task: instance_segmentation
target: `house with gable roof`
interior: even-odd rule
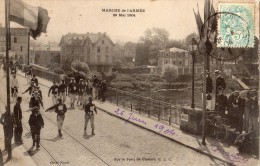
[[[84,62],[88,64],[91,71],[103,73],[109,76],[112,75],[112,57],[114,44],[110,38],[106,33],[91,33],[81,34],[69,33],[67,34],[62,36],[59,46],[61,47],[61,64],[64,64],[68,62],[72,62],[74,60],[78,60]]]

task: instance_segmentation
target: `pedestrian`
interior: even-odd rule
[[[15,98],[14,93],[15,91],[17,95],[18,93],[18,86],[19,88],[18,82],[18,78],[17,80],[16,75],[13,75],[13,78],[10,80],[11,84],[11,95],[13,98],[14,99],[15,99],[14,96]]]
[[[77,105],[81,105],[79,106],[83,105],[83,94],[86,90],[87,86],[84,84],[83,83],[83,79],[80,79],[78,86],[78,98]]]
[[[102,80],[101,85],[101,98],[102,102],[105,102],[106,96],[107,87],[106,80]]]
[[[42,128],[44,128],[44,121],[41,114],[39,113],[39,109],[38,107],[34,107],[32,110],[32,112],[29,119],[29,123],[31,131],[32,138],[33,142],[32,149],[35,145],[36,143],[36,148],[39,149],[40,147],[40,133]]]
[[[11,147],[13,135],[13,128],[14,124],[13,119],[13,115],[9,112],[7,111],[7,107],[5,107],[6,111],[1,117],[0,122],[3,126],[4,134],[5,147],[5,151],[7,151],[8,155],[7,161],[11,159],[12,159],[12,147]]]
[[[250,105],[248,102],[247,104],[249,112],[249,125],[248,130],[249,132],[252,131],[256,133],[257,135],[258,133],[258,123],[259,113],[258,98],[257,96],[253,97],[250,93],[248,94],[250,98]]]
[[[30,82],[33,74],[32,68],[30,65],[28,68],[28,71],[26,72],[27,84],[27,86]]]
[[[95,135],[94,130],[95,129],[94,122],[94,110],[97,115],[97,112],[95,104],[92,103],[92,97],[89,97],[89,101],[86,105],[84,109],[85,109],[85,123],[84,130],[87,131],[87,126],[89,119],[91,123],[92,133],[92,135]]]
[[[11,75],[14,75],[12,76],[16,75],[17,71],[16,66],[14,65],[12,66],[11,67]]]
[[[223,92],[224,91],[226,87],[226,84],[224,78],[220,75],[221,71],[219,70],[215,70],[216,80],[216,96],[218,93],[218,87],[222,87]]]
[[[77,87],[77,83],[76,85],[75,80],[76,79],[72,78],[70,83],[69,84],[69,90],[68,88],[70,96],[70,100],[71,108],[74,108],[74,104],[76,99],[77,90],[78,88]]]
[[[63,103],[65,103],[66,99],[66,95],[68,94],[67,91],[67,86],[64,80],[62,80],[58,88],[58,94],[60,98],[61,98]]]
[[[227,106],[227,98],[225,94],[224,95],[223,90],[221,86],[219,87],[218,88],[219,93],[217,94],[216,103],[216,110],[218,115],[222,117],[220,118],[226,118],[226,115],[224,115],[228,112],[226,112]]]
[[[33,76],[31,80],[31,83],[33,81],[37,87],[38,85],[38,79],[37,79],[35,74],[33,74]]]
[[[49,108],[44,112],[46,112],[52,109],[55,109],[55,111],[57,114],[57,120],[58,130],[58,134],[61,138],[62,137],[62,133],[61,132],[63,123],[65,118],[65,114],[67,110],[67,108],[65,104],[61,102],[63,101],[62,100],[60,97],[58,100],[58,103],[53,106]]]
[[[98,86],[99,80],[95,74],[93,76],[93,95],[92,96],[94,97],[92,98],[97,100]]]
[[[40,97],[41,101],[43,101],[42,92],[43,91],[41,91],[39,86],[36,86],[34,92],[34,94],[36,94]]]
[[[14,139],[16,144],[18,145],[23,144],[22,137],[23,130],[22,123],[22,112],[21,107],[20,105],[22,101],[22,97],[17,97],[17,101],[13,108],[14,124]]]
[[[27,92],[29,92],[29,95],[33,95],[31,94],[33,93],[35,89],[35,85],[33,81],[32,81],[30,86],[21,94],[23,94]]]
[[[230,113],[228,112],[231,121],[231,125],[232,123],[234,128],[235,127],[237,132],[238,130],[241,133],[243,129],[243,117],[245,110],[245,100],[240,97],[239,92],[240,91],[235,91],[234,95],[234,99],[231,101],[230,101],[232,105],[232,109]]]
[[[57,83],[54,81],[53,80],[53,84],[50,88],[48,93],[48,97],[49,97],[51,92],[52,96],[52,100],[53,104],[56,104],[57,102],[58,94],[58,90],[59,86],[55,84]]]

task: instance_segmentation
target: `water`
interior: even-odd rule
[[[157,91],[145,92],[137,93],[141,96],[147,97],[151,97],[153,99],[162,101],[173,104],[174,105],[191,105],[192,93],[190,88],[188,89],[177,90],[173,90]],[[200,88],[196,88],[194,92],[194,102],[196,107],[202,108],[202,92]]]

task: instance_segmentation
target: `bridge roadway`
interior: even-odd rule
[[[95,132],[95,136],[86,135],[83,130],[84,126],[84,111],[77,107],[73,110],[69,109],[66,116],[63,128],[63,138],[57,137],[56,113],[52,112],[44,112],[45,110],[40,111],[43,116],[45,123],[45,125],[41,132],[41,149],[32,156],[37,165],[54,165],[101,166],[105,165],[114,166],[126,166],[148,165],[150,166],[157,165],[171,166],[176,165],[199,165],[203,166],[214,165],[226,165],[221,162],[196,152],[190,149],[180,145],[154,133],[140,128],[134,125],[127,123],[100,110],[98,110],[95,121],[96,128]],[[23,145],[27,150],[31,148],[32,142],[29,130],[28,119],[29,119],[30,111],[28,110],[29,94],[20,95],[27,88],[25,77],[18,76],[19,82],[19,95],[23,97],[22,105],[23,115],[23,125],[24,129],[23,136],[24,143]],[[3,78],[3,74],[1,70],[0,77],[0,86],[2,90],[0,94],[0,109],[3,113],[4,104],[6,99],[6,79]],[[45,86],[40,85],[43,95],[44,108],[46,109],[52,105],[51,97],[48,97],[47,94],[49,89]],[[67,98],[66,105],[69,106],[69,98]],[[87,134],[90,134],[90,128],[89,126]],[[12,103],[11,109],[13,107],[14,101]]]

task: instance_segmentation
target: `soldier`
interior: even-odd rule
[[[66,99],[67,91],[67,86],[64,80],[62,80],[59,86],[58,90],[58,94],[60,98],[61,98],[63,103],[65,103]]]
[[[62,104],[62,99],[59,98],[58,100],[58,104],[55,105],[49,108],[44,112],[46,112],[52,109],[55,109],[56,114],[57,112],[57,118],[58,130],[58,134],[61,138],[62,136],[62,135],[61,131],[63,123],[65,118],[65,114],[67,110],[67,108],[65,104],[63,102]]]
[[[5,142],[5,151],[9,152],[8,153],[8,157],[7,160],[13,159],[12,158],[12,149],[11,145],[13,134],[13,118],[12,114],[8,113],[7,108],[6,106],[6,111],[1,117],[0,122],[3,126]]]
[[[94,110],[97,115],[97,112],[95,104],[92,103],[92,97],[89,97],[89,103],[85,105],[85,124],[84,129],[86,132],[88,122],[90,119],[92,131],[92,135],[95,135],[94,130],[95,126],[94,125]]]
[[[37,94],[40,98],[42,102],[43,97],[42,96],[42,91],[41,91],[39,86],[36,86],[34,92],[34,94]]]
[[[36,75],[33,75],[33,79],[32,77],[31,82],[33,81],[37,87],[38,85],[38,78],[37,80]]]
[[[33,75],[32,68],[30,65],[29,68],[27,72],[26,71],[27,85],[30,83],[32,75]]]
[[[36,143],[36,148],[39,149],[40,147],[40,132],[41,130],[44,126],[44,122],[42,116],[39,112],[39,108],[38,107],[34,107],[32,110],[32,114],[30,115],[29,122],[30,127],[31,131],[32,138],[33,142],[32,149],[35,145]]]
[[[41,97],[40,99],[40,95],[37,93],[33,93],[31,99],[30,97],[29,105],[29,109],[33,109],[31,108],[38,107],[40,110],[40,106],[42,106],[43,110],[44,108],[43,103]]]
[[[57,83],[54,81],[53,80],[53,84],[50,88],[48,94],[48,98],[50,96],[50,92],[52,94],[52,98],[53,104],[56,104],[57,102],[58,94],[58,90],[59,86],[55,84]]]
[[[87,86],[84,84],[83,83],[83,79],[80,79],[79,83],[80,82],[78,85],[78,99],[77,104],[78,104],[82,105],[83,103],[83,94],[86,90]]]
[[[35,89],[35,85],[33,81],[32,80],[31,85],[26,89],[28,90],[26,90],[21,94],[27,93],[25,92],[29,92],[29,95],[33,95],[31,94],[33,93]]]
[[[218,92],[216,100],[216,106],[217,114],[223,118],[225,118],[225,114],[227,106],[227,98],[225,94],[223,94],[223,90],[222,87],[218,87],[219,94]]]
[[[11,75],[16,75],[17,71],[16,66],[14,64],[11,69]]]
[[[223,92],[224,91],[226,87],[226,84],[224,79],[220,74],[220,70],[215,70],[216,80],[216,96],[218,93],[218,87],[222,87]]]
[[[213,88],[212,80],[209,74],[209,72],[210,71],[206,70],[207,75],[206,76],[206,93],[207,95],[211,95]]]
[[[14,122],[15,127],[14,130],[14,139],[16,144],[18,145],[23,144],[22,137],[23,128],[22,125],[22,112],[21,107],[20,105],[22,101],[22,97],[17,97],[17,101],[13,108]]]
[[[248,129],[249,133],[251,131],[256,132],[257,135],[258,133],[258,121],[259,113],[258,98],[256,93],[256,96],[253,96],[251,93],[253,92],[248,92],[248,94],[247,94],[249,99],[246,104],[248,109],[248,118],[249,122],[248,122],[249,124]]]
[[[77,90],[78,88],[77,87],[77,83],[76,85],[75,80],[73,77],[71,81],[69,84],[69,90],[68,88],[69,91],[71,104],[71,108],[74,108],[74,104],[76,99]]]

